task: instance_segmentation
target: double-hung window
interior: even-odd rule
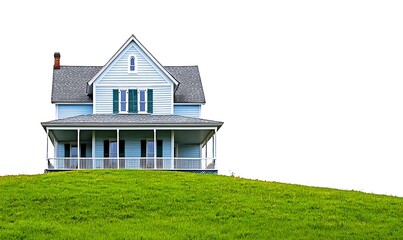
[[[128,90],[126,89],[120,89],[119,94],[119,113],[127,113],[128,111]]]
[[[139,101],[138,108],[138,112],[141,113],[146,113],[147,111],[147,90],[143,89],[139,89],[141,90],[138,90]]]
[[[153,113],[153,89],[134,89],[128,88],[130,89],[113,89],[113,102],[112,106],[114,114],[123,113]]]

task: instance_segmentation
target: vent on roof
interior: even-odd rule
[[[55,52],[54,55],[54,69],[60,69],[60,56],[61,56],[59,52]]]

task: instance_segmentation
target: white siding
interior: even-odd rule
[[[173,98],[172,94],[173,84],[169,78],[154,64],[149,57],[138,48],[135,43],[131,43],[110,65],[99,77],[94,84],[94,113],[112,113],[112,90],[117,88],[140,89],[153,89],[154,93],[153,99],[154,103],[154,114],[173,114]],[[134,54],[137,58],[137,73],[128,73],[128,64],[129,56]]]

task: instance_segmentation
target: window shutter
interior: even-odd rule
[[[119,112],[119,93],[118,89],[113,89],[113,113],[116,114]]]
[[[146,140],[141,140],[141,157],[146,157]]]
[[[157,157],[163,157],[163,141],[161,140],[157,140]]]
[[[109,156],[109,140],[104,140],[104,157],[108,158]]]
[[[85,158],[86,156],[86,144],[81,144],[80,147],[80,157],[81,157]]]
[[[131,113],[136,113],[138,112],[137,101],[138,103],[137,98],[137,89],[129,89],[129,105],[128,112]]]
[[[125,142],[124,140],[120,140],[119,143],[119,157],[125,157]]]
[[[147,89],[147,112],[149,113],[153,113],[153,89]]]
[[[64,144],[64,157],[70,157],[70,144]]]

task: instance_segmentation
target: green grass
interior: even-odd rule
[[[324,188],[318,188],[237,178],[225,176],[159,171],[105,171],[75,171],[29,176],[10,176],[0,177],[0,239],[403,239],[403,198]]]

